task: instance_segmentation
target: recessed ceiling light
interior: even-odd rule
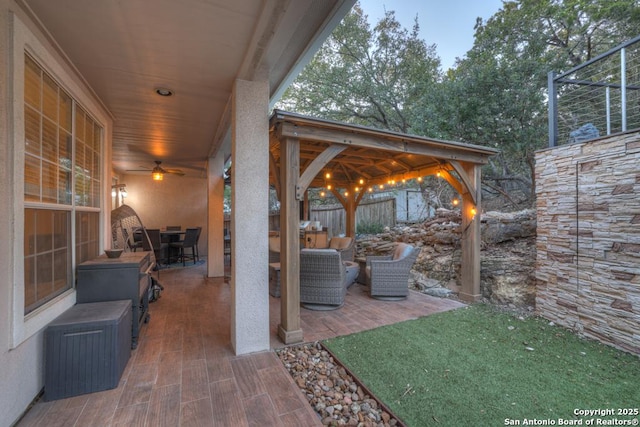
[[[173,95],[173,91],[169,89],[165,88],[158,88],[155,90],[157,94],[161,96],[168,97]]]

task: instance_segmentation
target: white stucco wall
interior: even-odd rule
[[[124,203],[133,208],[140,217],[145,227],[161,229],[169,225],[181,225],[183,230],[189,227],[202,226],[201,237],[198,246],[200,255],[205,258],[208,254],[207,241],[207,200],[208,194],[206,178],[173,175],[167,174],[162,181],[153,181],[150,174],[129,174],[120,176],[119,183],[126,185],[128,195]]]
[[[91,112],[103,127],[106,149],[104,153],[103,178],[107,181],[112,129],[112,119],[81,81],[73,69],[60,57],[35,26],[12,0],[0,0],[0,66],[2,78],[0,84],[0,231],[3,237],[0,241],[0,351],[0,427],[10,426],[19,418],[42,389],[44,384],[44,329],[49,322],[75,303],[75,291],[69,291],[25,317],[23,313],[23,256],[22,235],[24,226],[22,197],[23,189],[23,159],[22,154],[24,137],[22,96],[24,73],[14,71],[22,68],[26,48],[76,100]],[[105,189],[104,202],[109,197]]]

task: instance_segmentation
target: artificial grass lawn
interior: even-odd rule
[[[328,340],[323,343],[380,399],[409,426],[468,426],[527,425],[525,420],[553,420],[557,426],[563,420],[613,419],[630,420],[639,418],[628,415],[602,416],[574,416],[574,409],[640,408],[640,358],[590,340],[581,339],[567,330],[542,319],[531,317],[523,320],[483,304],[479,304],[364,332]]]

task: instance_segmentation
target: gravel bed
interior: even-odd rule
[[[334,426],[384,427],[403,426],[401,422],[382,407],[379,402],[357,383],[344,367],[340,365],[319,342],[288,347],[277,350],[277,354],[311,405],[318,414],[324,426]]]

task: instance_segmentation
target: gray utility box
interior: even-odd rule
[[[97,303],[77,304],[62,314],[49,324],[45,332],[45,400],[52,400],[105,390],[117,387],[121,376],[130,357],[131,351],[131,336],[132,314],[130,299]]]
[[[81,263],[78,267],[76,289],[76,303],[87,303],[131,299],[133,320],[131,338],[131,347],[136,349],[141,327],[143,322],[149,322],[149,290],[151,283],[149,272],[153,266],[150,257],[151,252],[129,252],[123,254],[118,258],[107,258],[104,254],[92,260]]]

